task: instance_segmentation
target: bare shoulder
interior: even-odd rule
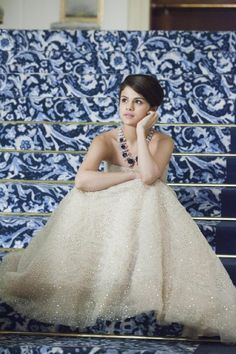
[[[117,128],[110,130],[106,132],[104,132],[100,134],[94,138],[94,141],[101,144],[105,144],[107,146],[111,145],[116,138],[116,134]]]
[[[164,142],[166,146],[167,145],[171,147],[171,145],[174,149],[174,144],[175,144],[174,140],[168,135],[164,133],[159,132],[155,132],[152,139],[155,145],[163,142]]]
[[[164,170],[168,164],[171,158],[172,154],[174,150],[174,140],[168,135],[164,133],[157,132],[155,133],[154,133],[153,137],[150,143],[153,143],[150,147],[150,151],[152,154],[159,167]]]
[[[113,129],[106,132],[104,132],[98,135],[94,138],[92,143],[90,147],[90,150],[95,151],[99,151],[102,153],[102,157],[107,160],[108,159],[110,159],[114,149],[114,143],[116,139],[116,129]]]

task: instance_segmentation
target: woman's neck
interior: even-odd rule
[[[136,127],[125,125],[123,125],[123,129],[125,137],[127,141],[128,142],[132,145],[136,143],[137,139]]]

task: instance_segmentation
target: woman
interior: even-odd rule
[[[120,114],[123,126],[97,136],[93,141],[75,179],[75,188],[65,197],[44,227],[25,250],[8,255],[0,268],[0,279],[1,283],[0,296],[21,313],[42,321],[83,327],[94,324],[97,318],[115,320],[128,318],[137,314],[154,310],[158,321],[163,324],[177,322],[184,325],[183,335],[197,338],[199,336],[219,336],[223,342],[232,342],[236,340],[236,291],[226,271],[195,223],[178,200],[173,190],[165,183],[168,166],[174,146],[173,140],[167,135],[154,131],[152,127],[157,119],[156,110],[163,98],[162,88],[154,77],[146,75],[130,75],[122,82],[120,90]],[[101,161],[107,161],[107,172],[98,172]]]
[[[155,132],[150,128],[155,124],[157,117],[156,109],[160,104],[163,98],[163,91],[157,80],[151,76],[139,75],[132,75],[127,77],[121,86],[120,91],[120,117],[123,122],[123,128],[114,129],[96,137],[91,145],[85,160],[81,166],[75,180],[75,184],[78,189],[85,191],[97,191],[134,179],[140,179],[144,183],[150,185],[162,176],[170,159],[174,146],[173,140],[167,135]],[[139,172],[133,173],[134,169],[131,169],[125,172],[103,173],[97,171],[102,159],[118,166],[130,167],[139,166]],[[133,163],[132,156],[138,156],[138,164],[135,158]],[[146,140],[150,132],[150,143],[148,144]]]

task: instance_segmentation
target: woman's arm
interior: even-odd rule
[[[141,180],[146,184],[151,184],[161,177],[166,167],[170,160],[174,147],[174,142],[172,138],[168,136],[159,138],[155,134],[149,146],[145,137],[145,131],[151,127],[155,122],[157,118],[157,113],[153,112],[137,124],[136,133],[137,131],[138,153],[138,160],[140,176]]]
[[[75,180],[75,185],[77,189],[90,192],[95,191],[102,190],[121,183],[138,178],[137,173],[131,172],[102,172],[98,171],[99,166],[102,160],[109,160],[110,154],[110,149],[106,140],[104,136],[100,135],[95,138],[90,146],[87,154],[76,175]]]

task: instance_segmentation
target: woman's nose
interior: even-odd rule
[[[133,110],[133,103],[131,102],[127,102],[126,108],[129,110]]]

